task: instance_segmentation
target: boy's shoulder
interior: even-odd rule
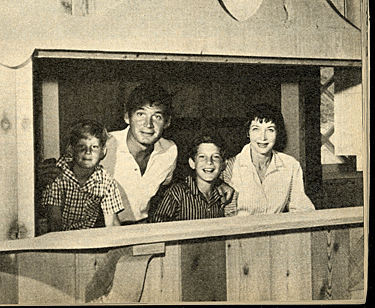
[[[189,176],[184,179],[172,184],[168,189],[169,192],[176,195],[184,195],[188,194],[195,195],[197,190],[194,177]]]
[[[95,168],[95,173],[98,178],[104,180],[102,181],[107,181],[112,182],[110,181],[115,181],[113,176],[107,171],[106,170],[101,164],[98,164]]]

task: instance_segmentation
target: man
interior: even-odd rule
[[[112,174],[118,183],[123,201],[125,210],[119,213],[120,221],[135,222],[147,220],[150,200],[158,191],[161,185],[166,185],[170,183],[177,160],[177,147],[173,141],[162,138],[162,133],[171,124],[172,98],[168,92],[158,85],[145,83],[139,86],[132,91],[127,101],[125,109],[125,121],[128,125],[125,130],[112,132],[107,146],[108,150],[107,156],[102,162],[105,169]]]

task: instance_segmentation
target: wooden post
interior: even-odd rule
[[[304,112],[303,103],[300,97],[300,85],[297,83],[281,83],[281,108],[283,115],[285,123],[288,139],[287,145],[284,151],[284,153],[291,155],[295,158],[300,162],[303,169],[305,168],[305,162],[304,133],[305,135],[304,126]]]
[[[27,65],[16,70],[16,118],[17,152],[17,171],[18,211],[19,233],[19,237],[35,237],[34,200],[34,144],[33,113],[32,65],[31,61]]]
[[[53,158],[51,157],[58,158],[60,155],[60,142],[59,111],[58,82],[55,80],[47,80],[42,82],[42,109],[43,117],[42,115],[43,126],[42,124],[43,135],[42,154],[44,159]]]
[[[305,108],[304,109],[305,121],[304,125],[305,129],[305,136],[304,140],[305,150],[305,156],[306,166],[304,175],[305,191],[317,209],[323,208],[322,177],[321,150],[320,116],[321,94],[320,89],[321,85],[320,80],[320,67],[313,67],[304,71],[301,77],[301,93]]]

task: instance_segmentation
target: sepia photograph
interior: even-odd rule
[[[161,304],[276,305],[300,305],[367,304],[370,287],[368,274],[369,238],[370,117],[369,0],[0,0],[0,305],[150,305]]]

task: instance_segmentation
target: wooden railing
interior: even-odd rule
[[[162,223],[51,233],[39,237],[1,242],[0,281],[0,303],[34,304],[108,303],[148,302],[159,303],[203,301],[247,302],[333,300],[364,300],[364,234],[363,229],[364,215],[362,206],[302,213],[289,213]]]

